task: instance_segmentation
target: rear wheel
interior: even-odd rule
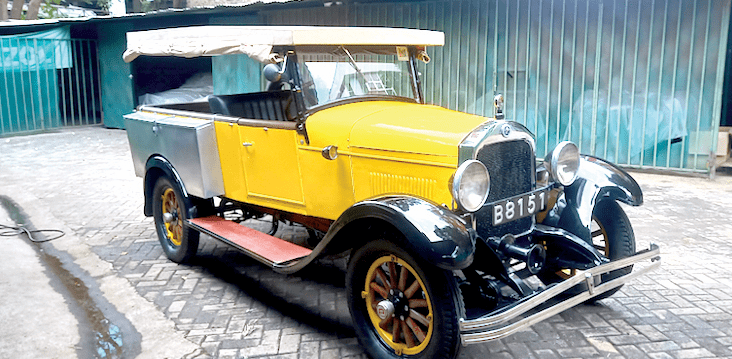
[[[607,200],[598,203],[593,211],[592,225],[591,229],[593,245],[600,253],[612,261],[632,256],[635,252],[635,237],[629,219],[619,204],[615,201]],[[576,269],[564,269],[554,272],[542,272],[537,276],[546,284],[555,283],[575,275]],[[633,265],[604,274],[601,279],[603,283],[630,273]],[[620,286],[591,299],[591,302],[607,298],[617,292],[623,286]],[[573,295],[572,289],[566,292]]]
[[[348,302],[357,334],[367,352],[374,358],[395,358],[399,357],[420,358],[455,358],[459,348],[459,336],[458,317],[462,307],[455,278],[451,272],[421,263],[393,243],[385,240],[378,240],[367,244],[352,255],[348,268],[347,283]]]
[[[163,176],[158,179],[153,190],[153,215],[157,234],[160,242],[167,257],[172,261],[179,263],[184,262],[193,256],[197,252],[199,240],[199,233],[187,225],[188,211],[192,207],[190,199],[183,196],[181,190],[178,185],[173,182],[168,178]]]

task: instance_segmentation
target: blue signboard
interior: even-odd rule
[[[72,58],[69,27],[61,27],[55,29],[39,32],[7,36],[0,36],[0,71],[28,71],[43,70],[67,68],[71,67]]]

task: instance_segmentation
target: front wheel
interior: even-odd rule
[[[181,190],[178,185],[173,183],[169,178],[163,176],[158,179],[153,190],[153,214],[156,230],[161,244],[166,255],[171,261],[179,263],[184,262],[193,256],[197,252],[199,240],[199,232],[189,227],[186,222],[188,218],[188,210],[192,207],[190,199],[184,197]]]
[[[460,346],[458,319],[462,307],[455,278],[452,273],[423,263],[417,260],[390,241],[378,240],[369,243],[355,252],[350,259],[346,281],[348,302],[355,329],[366,351],[374,358],[455,358]]]
[[[607,200],[597,203],[593,211],[592,224],[591,230],[593,245],[600,253],[612,261],[635,255],[635,237],[629,219],[619,204],[614,201]],[[564,269],[554,272],[542,272],[538,276],[546,285],[563,280],[575,275],[576,269]],[[632,265],[601,275],[602,282],[606,282],[630,273],[634,267]],[[591,299],[591,302],[607,298],[617,292],[623,286],[620,286]],[[574,294],[570,289],[569,294]]]

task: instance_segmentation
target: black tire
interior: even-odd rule
[[[634,255],[636,251],[635,238],[633,230],[629,220],[624,211],[616,201],[602,201],[596,205],[593,215],[594,220],[599,226],[598,231],[601,232],[599,236],[595,236],[593,231],[593,242],[596,237],[601,237],[605,239],[605,255],[612,261],[628,257]],[[633,265],[610,272],[602,276],[602,282],[606,282],[632,272]],[[620,286],[591,299],[594,301],[604,299],[609,297],[618,291],[623,286]]]
[[[153,191],[153,214],[156,231],[163,249],[167,257],[172,261],[178,263],[186,262],[196,254],[198,247],[200,233],[191,228],[187,224],[188,210],[192,207],[191,200],[183,196],[181,190],[178,185],[165,176],[161,176],[156,182]],[[165,223],[163,216],[166,212],[171,213],[174,219],[169,223]]]
[[[455,358],[460,348],[460,340],[458,318],[463,311],[456,280],[452,273],[424,263],[414,258],[392,242],[385,240],[376,240],[367,244],[354,252],[349,263],[346,280],[348,304],[356,331],[360,341],[368,354],[374,359],[391,358]],[[391,302],[395,309],[392,316],[387,314],[385,321],[378,317],[376,304],[387,301]],[[400,327],[396,331],[396,340],[394,340],[394,326]],[[372,288],[374,284],[382,289]],[[391,295],[385,292],[391,290]]]
[[[593,225],[592,232],[593,244],[598,250],[602,254],[612,261],[632,256],[635,252],[635,239],[631,224],[625,212],[617,202],[612,200],[598,202],[593,211]],[[549,284],[560,281],[572,275],[574,272],[560,271],[556,272],[542,272],[538,276],[545,284]],[[630,273],[634,267],[631,265],[602,275],[601,282],[606,282]],[[622,285],[595,297],[589,300],[593,302],[610,297],[620,289]],[[573,294],[585,289],[583,284],[580,289],[567,291],[566,294]]]

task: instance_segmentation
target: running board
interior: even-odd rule
[[[313,251],[284,240],[241,225],[235,222],[227,220],[217,216],[209,216],[187,220],[188,224],[194,229],[232,246],[255,259],[272,267],[281,266],[286,263],[308,256]]]

